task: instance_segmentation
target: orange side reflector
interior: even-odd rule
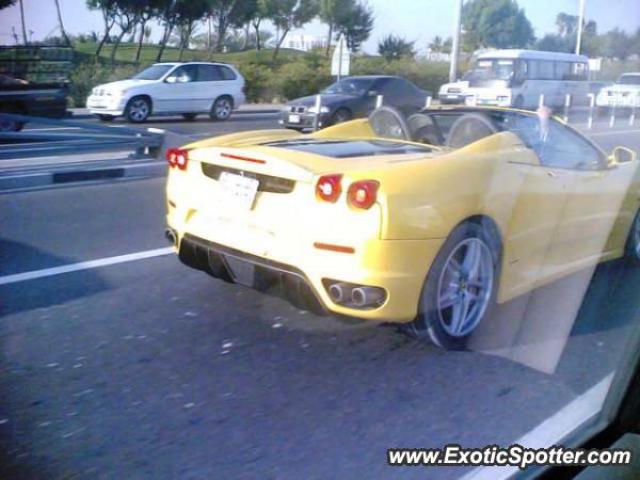
[[[315,248],[325,250],[341,253],[346,253],[351,254],[355,253],[355,249],[352,247],[336,245],[317,242],[315,242],[314,245]]]
[[[244,161],[260,164],[264,164],[267,162],[264,160],[251,158],[232,154],[226,153],[221,153],[221,157],[235,160],[239,160]]]

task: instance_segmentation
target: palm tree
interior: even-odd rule
[[[59,0],[54,0],[57,12],[58,21],[61,34],[66,44],[70,46],[71,44],[64,27]]]

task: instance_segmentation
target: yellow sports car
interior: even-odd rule
[[[367,119],[354,120],[307,135],[287,130],[269,130],[230,134],[168,150],[169,172],[167,186],[167,235],[184,263],[219,278],[271,292],[283,291],[298,306],[330,313],[379,321],[405,323],[410,332],[451,350],[462,348],[493,302],[500,303],[587,266],[626,255],[640,263],[640,183],[635,152],[619,146],[609,156],[575,130],[555,118],[513,109],[460,107],[425,110],[406,119],[392,108],[380,107]]]

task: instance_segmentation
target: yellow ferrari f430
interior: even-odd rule
[[[167,190],[167,235],[183,263],[219,278],[269,292],[282,290],[295,305],[334,314],[378,321],[405,323],[411,332],[452,350],[462,348],[494,302],[501,303],[583,268],[626,255],[640,264],[640,183],[635,152],[618,146],[609,156],[574,129],[551,117],[513,109],[475,108],[427,109],[406,119],[392,108],[380,107],[367,119],[353,120],[309,135],[282,129],[231,134],[193,143],[167,152],[169,167]]]

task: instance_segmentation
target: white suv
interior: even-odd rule
[[[194,62],[188,63],[161,63],[155,64],[139,73],[130,79],[113,82],[94,87],[86,103],[89,112],[97,115],[103,121],[109,121],[123,114],[128,121],[137,123],[145,121],[152,114],[181,114],[186,120],[193,120],[199,113],[208,113],[213,120],[225,120],[229,118],[233,109],[238,108],[245,100],[244,90],[245,80],[235,67],[227,64]]]

